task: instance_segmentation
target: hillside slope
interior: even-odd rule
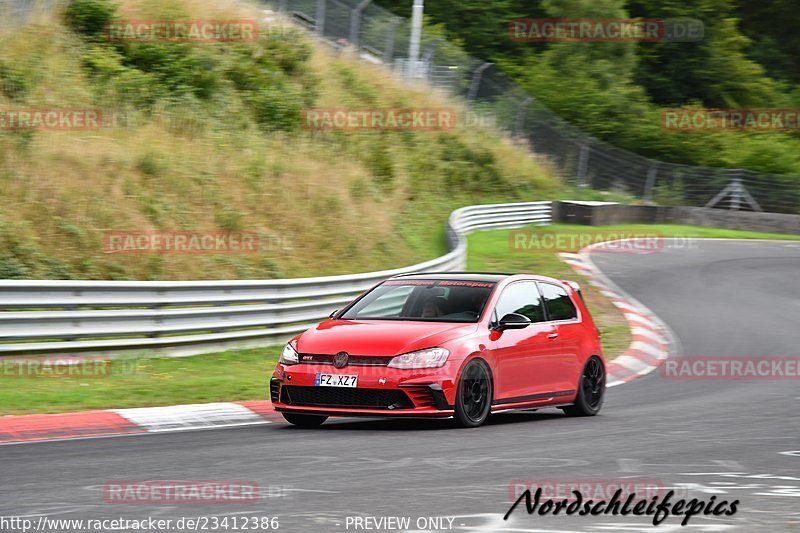
[[[77,0],[63,13],[38,16],[31,25],[0,33],[0,109],[10,111],[37,108],[101,108],[105,126],[89,131],[0,130],[0,278],[85,279],[205,279],[299,277],[398,267],[433,257],[443,251],[443,223],[450,210],[463,204],[551,198],[562,188],[553,175],[522,150],[489,129],[462,127],[446,132],[310,132],[300,128],[304,108],[419,108],[454,105],[422,88],[411,90],[389,76],[386,70],[314,43],[301,31],[276,23],[262,25],[258,43],[111,43],[101,30],[110,19],[256,19],[264,16],[258,7],[189,0],[123,0],[117,8],[104,0]],[[104,250],[104,234],[117,230],[249,231],[259,234],[262,250],[248,254],[113,254]]]

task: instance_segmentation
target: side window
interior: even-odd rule
[[[561,287],[548,283],[539,283],[541,288],[548,314],[548,318],[553,321],[562,320],[567,320],[577,318],[577,311],[566,290]]]
[[[526,316],[533,322],[544,322],[544,316],[543,308],[539,292],[535,282],[530,281],[520,281],[512,284],[505,288],[499,300],[495,309],[498,320],[509,313],[517,313]]]

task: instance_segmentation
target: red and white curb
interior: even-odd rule
[[[632,342],[625,352],[607,364],[607,386],[612,387],[625,383],[656,370],[677,348],[677,340],[668,327],[650,310],[620,288],[598,269],[591,259],[590,253],[598,244],[581,249],[579,253],[560,253],[560,257],[579,273],[588,278],[589,283],[599,288],[601,293],[610,299],[613,304],[622,311],[631,329]]]
[[[92,438],[125,435],[245,426],[267,424],[279,417],[269,401],[249,401],[245,402],[230,402],[94,411],[73,413],[11,416],[0,417],[0,444],[5,444],[65,439]]]
[[[8,416],[0,417],[0,445],[67,439],[93,438],[114,436],[260,425],[283,419],[274,410],[270,401],[227,402],[172,406],[105,410],[59,414]],[[652,312],[618,287],[599,270],[590,259],[588,247],[575,254],[561,253],[562,259],[583,275],[620,309],[630,325],[633,341],[624,354],[611,361],[607,367],[607,387],[613,387],[654,371],[676,349],[675,338],[667,326]]]

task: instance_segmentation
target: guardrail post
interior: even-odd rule
[[[517,114],[513,134],[515,136],[521,135],[522,130],[524,126],[525,114],[529,105],[534,99],[531,95],[523,99],[517,109]]]
[[[707,208],[713,207],[730,194],[730,199],[729,210],[740,210],[743,201],[747,203],[753,211],[763,212],[763,209],[743,185],[741,176],[745,171],[742,169],[735,169],[730,172],[733,176],[727,186],[721,191],[704,206]]]
[[[415,74],[418,79],[420,75],[419,68],[420,65],[426,65],[426,77],[430,82],[432,72],[430,67],[431,67],[435,53],[439,45],[443,40],[442,38],[438,38],[428,45],[420,60],[414,67]]]
[[[407,71],[406,75],[408,79],[416,79],[418,75],[417,71],[418,65],[420,43],[422,32],[422,27],[424,7],[424,0],[413,0],[411,32],[409,42],[409,49]]]
[[[432,43],[428,45],[422,57],[422,62],[426,64],[430,64],[433,60],[434,55],[438,47],[443,40],[442,38],[436,38]]]
[[[738,211],[740,209],[742,196],[742,185],[740,179],[734,178],[731,183],[731,200],[730,209]]]
[[[658,162],[656,162],[651,164],[648,170],[647,177],[644,194],[644,201],[651,202],[653,198],[653,194],[657,176]]]
[[[361,17],[362,12],[373,0],[363,0],[351,11],[350,32],[350,41],[353,46],[358,46]]]
[[[588,162],[589,150],[590,150],[589,146],[585,144],[581,144],[580,147],[577,172],[577,186],[582,187],[586,185],[586,178]]]
[[[403,19],[399,17],[393,17],[389,25],[384,51],[384,63],[393,64],[394,51],[396,30]]]
[[[468,102],[472,102],[477,96],[479,88],[484,71],[494,64],[490,62],[486,62],[476,68],[473,74],[467,98]]]
[[[326,0],[317,0],[317,6],[315,20],[315,31],[319,36],[323,36],[324,32],[326,12]]]

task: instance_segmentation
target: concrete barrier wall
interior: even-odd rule
[[[775,233],[800,234],[800,215],[738,211],[698,207],[676,207],[641,205],[629,205],[606,202],[578,202],[560,201],[553,204],[553,218],[554,222],[597,226],[645,223],[670,223]]]
[[[789,234],[800,234],[800,215],[735,211],[709,208],[691,207],[677,207],[672,209],[672,217],[676,223],[681,223],[699,226],[778,233]]]

